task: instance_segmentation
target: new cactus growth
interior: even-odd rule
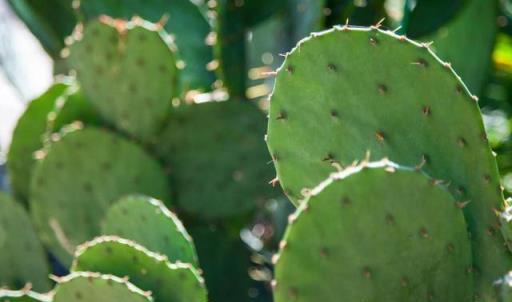
[[[375,28],[355,28],[341,26],[306,38],[288,55],[284,64],[279,70],[271,102],[268,133],[268,143],[281,185],[289,197],[297,204],[305,189],[314,187],[335,170],[363,157],[370,150],[373,159],[387,157],[403,165],[421,168],[434,178],[448,180],[450,191],[463,208],[471,237],[476,295],[485,301],[493,299],[492,283],[508,270],[511,262],[498,228],[499,223],[496,211],[504,207],[496,164],[488,144],[476,98],[470,95],[464,85],[448,64],[437,58],[426,44],[415,43],[402,36]]]
[[[155,302],[177,301],[184,302],[188,301],[207,302],[207,295],[203,280],[191,264],[178,263],[174,264],[170,263],[167,258],[151,252],[145,248],[131,241],[115,237],[101,237],[82,245],[77,250],[72,271],[90,271],[119,276],[127,276],[132,283],[140,288],[151,292]]]
[[[114,301],[133,302],[150,302],[154,301],[149,292],[145,292],[135,286],[126,280],[115,276],[107,275],[103,275],[91,272],[77,272],[62,278],[57,278],[58,285],[56,286],[53,298],[53,302],[110,302]]]
[[[73,36],[76,40],[70,47],[70,64],[76,71],[84,93],[97,108],[102,116],[121,130],[140,139],[148,139],[159,130],[171,107],[171,99],[179,94],[176,50],[171,38],[157,25],[138,19],[127,22],[102,17],[98,20],[87,24],[84,30],[78,26]]]
[[[68,131],[59,140],[52,143],[35,169],[31,189],[31,205],[32,215],[42,240],[50,250],[64,263],[69,263],[75,246],[100,234],[100,224],[110,205],[122,196],[133,193],[147,194],[169,202],[169,189],[165,174],[157,163],[138,146],[106,130],[91,127],[82,129]]]
[[[297,211],[290,217],[288,229],[280,246],[280,252],[274,259],[276,263],[274,290],[276,302],[295,301],[470,301],[473,296],[471,256],[470,243],[466,233],[466,225],[462,212],[449,192],[439,183],[413,170],[405,170],[391,163],[384,162],[363,163],[332,175],[317,187],[311,190]]]
[[[32,284],[32,287],[37,290],[44,291],[49,290],[50,286],[48,278],[49,270],[44,250],[33,229],[29,217],[22,206],[3,193],[0,193],[0,288],[6,287],[12,289],[22,289],[28,284]]]
[[[101,233],[107,235],[116,235],[134,241],[139,244],[152,251],[166,256],[172,262],[178,262],[189,263],[198,268],[198,261],[193,241],[181,222],[174,213],[168,210],[162,202],[153,198],[140,195],[134,195],[122,198],[110,207],[105,217]]]
[[[209,219],[214,219],[246,213],[271,196],[271,188],[266,184],[272,177],[272,168],[266,164],[269,160],[263,139],[264,133],[264,116],[253,104],[242,102],[213,102],[188,106],[186,105],[176,108],[159,138],[155,151],[162,157],[172,173],[171,178],[175,187],[179,188],[177,203],[185,212]]]

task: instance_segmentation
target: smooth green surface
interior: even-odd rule
[[[184,105],[176,109],[158,140],[156,151],[164,160],[168,166],[173,184],[177,192],[177,205],[183,210],[191,214],[196,214],[203,218],[214,219],[235,215],[250,211],[273,194],[272,188],[268,183],[274,176],[264,144],[265,117],[253,104],[246,102],[226,101],[228,102],[214,102],[192,105]]]
[[[43,135],[45,134],[47,126],[47,116],[53,109],[58,98],[62,97],[69,85],[64,83],[56,83],[40,96],[29,103],[23,114],[19,119],[13,133],[7,160],[7,165],[11,187],[17,198],[24,201],[28,199],[29,188],[32,170],[35,162],[34,153],[43,147]]]
[[[276,265],[274,298],[276,302],[303,301],[388,302],[405,301],[471,301],[473,296],[472,275],[466,271],[471,267],[471,251],[463,215],[449,192],[419,172],[398,170],[389,173],[385,168],[364,169],[349,173],[340,180],[330,180],[314,191],[309,199],[293,214],[283,240]]]
[[[84,93],[96,107],[104,119],[114,124],[121,130],[142,140],[151,138],[160,128],[163,122],[170,112],[172,98],[178,95],[178,73],[175,50],[167,35],[152,24],[141,21],[125,22],[102,18],[101,21],[90,22],[81,37],[74,33],[77,39],[70,47],[70,64],[76,71]]]
[[[189,264],[172,264],[164,257],[153,253],[133,242],[115,237],[106,236],[98,238],[79,247],[76,253],[72,271],[91,271],[120,276],[128,276],[130,281],[135,285],[144,290],[151,291],[156,302],[187,302],[192,301],[207,302],[207,293],[202,279],[197,271]]]
[[[164,28],[169,34],[173,35],[179,50],[181,58],[185,63],[185,67],[180,78],[181,87],[183,91],[194,89],[209,90],[211,85],[215,80],[213,72],[207,70],[206,66],[213,58],[212,48],[206,45],[207,37],[211,29],[206,19],[201,13],[198,7],[189,0],[83,0],[80,5],[80,10],[86,20],[92,20],[102,15],[107,15],[116,18],[130,19],[135,15],[152,22],[157,22],[164,18]]]
[[[467,3],[454,19],[436,32],[426,36],[418,37],[421,41],[431,41],[435,42],[432,46],[441,59],[450,62],[472,92],[480,95],[488,78],[491,69],[492,57],[492,53],[497,30],[496,22],[498,14],[496,1],[482,0],[467,0]]]
[[[75,246],[93,238],[100,233],[100,225],[110,205],[123,196],[136,193],[145,194],[169,202],[169,190],[166,177],[159,164],[138,146],[106,130],[91,127],[72,131],[64,135],[57,141],[52,143],[45,156],[38,164],[35,170],[31,188],[31,203],[32,215],[42,241],[62,262],[69,263]]]
[[[102,228],[102,234],[107,235],[116,235],[136,242],[149,250],[167,256],[170,262],[178,262],[189,263],[195,267],[198,267],[197,257],[193,241],[176,215],[167,209],[161,201],[148,197],[140,195],[131,195],[123,198],[110,207],[106,215]]]
[[[153,301],[149,293],[144,292],[130,283],[118,277],[87,272],[80,272],[71,274],[59,280],[59,283],[56,287],[53,302],[111,302],[115,301],[130,302],[144,302]]]
[[[46,291],[50,289],[49,270],[45,252],[32,227],[31,221],[24,208],[13,200],[7,195],[0,192],[0,288],[5,287],[16,290],[24,288],[27,283],[31,283],[34,289],[40,291]]]
[[[388,32],[363,28],[344,30],[340,27],[311,37],[304,41],[288,55],[285,63],[279,70],[271,102],[267,140],[281,185],[287,194],[296,204],[304,188],[312,188],[338,168],[360,159],[369,151],[372,159],[387,157],[400,164],[408,166],[420,166],[433,177],[447,181],[450,190],[456,200],[467,203],[464,212],[471,236],[477,290],[476,294],[486,301],[493,301],[494,293],[491,284],[511,267],[510,257],[497,228],[498,218],[494,211],[503,207],[503,201],[495,159],[488,145],[478,106],[451,68],[442,64],[426,47],[412,42]]]
[[[4,290],[0,289],[0,302],[33,302],[31,301],[40,302],[50,302],[51,300],[49,296],[40,294],[27,290],[21,290],[17,291],[11,290]]]

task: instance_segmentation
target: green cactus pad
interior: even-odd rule
[[[111,274],[119,276],[127,276],[131,282],[142,289],[152,291],[155,302],[164,302],[168,301],[185,302],[192,301],[207,302],[207,294],[203,280],[195,269],[189,264],[172,264],[168,262],[167,258],[151,252],[134,242],[116,237],[104,236],[78,247],[72,271],[91,271]]]
[[[31,301],[40,302],[51,302],[50,296],[41,294],[28,290],[24,289],[15,291],[16,290],[4,290],[0,289],[0,302],[33,302]]]
[[[149,302],[153,301],[149,292],[145,292],[135,286],[129,282],[116,276],[106,275],[102,275],[97,273],[85,272],[73,273],[65,277],[57,279],[58,285],[56,286],[53,298],[53,302],[110,302],[114,301],[133,302]]]
[[[335,174],[312,190],[296,212],[290,216],[288,229],[280,246],[280,253],[274,257],[275,267],[274,297],[276,302],[303,301],[394,301],[471,301],[473,297],[473,283],[471,271],[471,251],[462,210],[456,206],[456,202],[447,190],[419,172],[412,170],[404,170],[386,161],[374,163],[363,163]]]
[[[131,0],[127,1],[113,0],[87,0],[80,3],[80,9],[86,20],[93,20],[102,15],[106,15],[117,18],[129,19],[135,16],[138,16],[152,22],[158,22],[163,19],[163,26],[168,33],[174,36],[177,45],[180,51],[180,55],[185,64],[183,71],[180,77],[181,87],[183,91],[187,91],[191,89],[205,89],[209,90],[211,85],[216,80],[212,72],[207,70],[207,66],[213,59],[212,48],[206,45],[207,37],[211,30],[210,26],[205,18],[201,13],[198,7],[190,0],[153,0],[150,5],[146,0]]]
[[[251,285],[251,281],[249,277],[249,271],[251,264],[250,258],[251,254],[248,248],[240,238],[237,232],[232,233],[225,230],[217,229],[203,226],[197,227],[190,228],[190,233],[194,238],[209,294],[210,301],[239,302],[244,302],[249,301],[249,293]]]
[[[39,231],[41,239],[58,258],[65,263],[69,263],[75,246],[100,234],[100,225],[110,205],[122,196],[135,193],[146,194],[169,202],[169,192],[166,176],[157,163],[138,146],[105,130],[92,127],[79,130],[69,131],[49,147],[46,155],[35,168],[31,189],[31,207],[34,220]]]
[[[12,188],[17,198],[22,201],[26,201],[28,197],[33,168],[36,161],[36,152],[43,148],[44,145],[52,134],[58,131],[64,126],[75,121],[81,121],[88,125],[101,125],[102,123],[97,113],[91,106],[89,102],[85,100],[75,84],[71,80],[65,82],[57,83],[52,86],[42,95],[30,103],[21,118],[19,119],[14,132],[7,162]]]
[[[266,163],[270,160],[265,150],[264,138],[265,119],[262,113],[250,102],[215,102],[181,106],[176,109],[160,137],[156,152],[163,158],[172,174],[174,185],[178,188],[177,205],[186,212],[213,219],[244,213],[254,209],[258,202],[262,202],[271,195],[272,189],[267,183],[273,176],[271,166]]]
[[[56,100],[64,94],[69,85],[65,83],[57,83],[50,87],[44,94],[30,102],[25,111],[18,121],[12,136],[12,140],[8,154],[7,165],[11,186],[14,193],[18,199],[25,201],[28,197],[32,169],[35,162],[34,152],[42,148],[43,146],[42,138],[46,131],[47,125],[47,116],[54,108]]]
[[[87,25],[82,34],[80,26],[74,34],[75,41],[70,47],[70,64],[76,71],[85,95],[90,99],[104,118],[115,125],[120,129],[140,139],[146,139],[158,131],[170,111],[172,98],[178,94],[177,80],[178,70],[176,64],[175,49],[170,37],[161,30],[159,26],[137,19],[130,22],[115,20],[104,17]]]
[[[0,193],[0,288],[5,287],[13,289],[22,289],[26,284],[31,283],[34,289],[42,291],[50,290],[50,283],[48,278],[49,270],[45,252],[33,229],[29,218],[22,206],[3,193]]]
[[[463,7],[461,12],[450,22],[438,31],[430,35],[419,38],[425,41],[434,41],[432,47],[441,58],[446,61],[451,62],[466,84],[472,92],[480,94],[484,85],[487,81],[492,61],[492,55],[497,29],[496,23],[497,17],[497,6],[494,1],[484,0],[467,0],[468,3]],[[478,19],[478,23],[474,22]]]
[[[494,211],[504,206],[495,159],[488,145],[478,105],[449,65],[443,64],[426,46],[378,29],[338,27],[303,40],[288,57],[278,73],[271,102],[268,135],[267,139],[281,185],[289,197],[297,204],[304,188],[312,188],[338,168],[361,158],[370,150],[372,158],[388,157],[393,161],[408,166],[420,166],[433,177],[450,182],[450,190],[457,200],[467,205],[464,210],[472,240],[473,259],[476,272],[477,294],[484,300],[493,295],[492,282],[503,275],[512,263],[498,230],[498,218]]]
[[[168,210],[161,201],[148,197],[140,195],[132,195],[121,199],[109,208],[102,229],[102,234],[107,235],[115,235],[132,240],[152,251],[166,256],[172,262],[178,262],[189,263],[198,268],[197,257],[193,241],[180,221],[175,214]]]

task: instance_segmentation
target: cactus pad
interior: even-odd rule
[[[78,247],[73,266],[73,271],[91,271],[111,274],[119,276],[127,276],[131,282],[142,289],[152,291],[155,302],[164,302],[168,301],[185,302],[189,301],[206,302],[207,295],[203,280],[195,269],[189,264],[172,264],[168,262],[167,258],[151,252],[134,242],[116,237],[104,236]]]
[[[0,302],[34,302],[32,301],[39,302],[50,302],[51,300],[49,296],[40,294],[27,289],[17,290],[4,290],[0,289]]]
[[[478,105],[448,64],[443,64],[430,50],[427,45],[416,43],[392,33],[373,28],[336,27],[303,40],[287,57],[278,74],[271,102],[268,135],[267,139],[281,185],[289,197],[297,204],[304,188],[312,188],[338,168],[362,158],[369,149],[373,158],[387,157],[403,165],[421,167],[433,177],[450,182],[450,190],[457,200],[467,205],[464,210],[472,240],[473,260],[479,296],[483,299],[493,295],[492,282],[503,275],[512,262],[497,228],[499,220],[494,211],[504,206],[495,160],[488,145]]]
[[[49,147],[45,156],[35,168],[31,189],[31,205],[33,217],[40,232],[41,239],[58,258],[65,263],[70,261],[75,246],[98,235],[100,231],[100,224],[110,205],[123,196],[134,193],[146,194],[169,202],[168,184],[164,173],[156,162],[138,146],[105,130],[91,127],[79,130],[69,131]]]
[[[88,125],[101,125],[102,123],[97,113],[88,101],[84,99],[81,93],[72,81],[68,81],[55,84],[51,87],[41,96],[30,103],[25,112],[19,120],[14,133],[8,157],[8,165],[11,183],[14,192],[18,198],[23,201],[27,200],[29,192],[29,188],[36,156],[36,152],[43,148],[44,144],[48,141],[53,133],[58,131],[66,125],[75,121],[81,121]]]
[[[64,94],[69,85],[64,83],[56,83],[47,90],[44,94],[30,102],[25,111],[18,121],[12,137],[12,140],[8,155],[7,165],[12,189],[17,198],[26,201],[28,197],[31,175],[35,160],[34,153],[43,147],[42,138],[46,131],[47,125],[47,116],[54,108],[57,99]]]
[[[50,290],[50,283],[48,278],[49,270],[45,252],[33,229],[29,218],[22,206],[17,203],[6,195],[0,192],[0,288],[5,287],[13,289],[22,289],[27,283],[31,283],[34,289],[42,291]]]
[[[207,37],[211,30],[209,24],[196,5],[191,0],[160,0],[152,1],[150,5],[144,0],[132,0],[128,1],[110,0],[86,0],[80,2],[80,10],[87,20],[93,20],[102,15],[107,15],[112,17],[128,19],[137,16],[152,22],[157,22],[162,21],[165,30],[170,34],[174,36],[176,43],[180,51],[180,55],[185,64],[183,71],[180,76],[181,90],[186,91],[190,89],[210,89],[210,85],[214,82],[215,78],[212,72],[207,70],[208,63],[213,60],[213,56],[212,49],[206,45]]]
[[[148,138],[158,130],[167,116],[171,107],[171,99],[178,94],[176,57],[175,50],[170,37],[161,30],[159,26],[137,19],[130,22],[109,19],[104,17],[87,25],[84,31],[78,26],[74,34],[75,40],[70,47],[70,64],[76,71],[84,93],[98,109],[101,115],[108,121],[115,124],[121,130],[142,139]]]
[[[418,172],[401,169],[385,162],[376,162],[352,167],[333,175],[310,192],[310,197],[303,201],[297,212],[290,216],[288,229],[280,246],[280,252],[274,259],[277,263],[274,288],[275,302],[303,301],[470,301],[473,296],[470,243],[466,231],[466,226],[462,212],[449,192],[439,184]]]
[[[85,272],[80,272],[71,274],[65,277],[57,279],[58,284],[56,287],[53,302],[110,302],[114,301],[133,302],[149,302],[153,301],[149,293],[143,291],[127,281],[118,277],[109,275],[102,275],[97,273]]]
[[[156,150],[169,166],[176,187],[180,189],[177,198],[178,205],[186,212],[201,215],[202,217],[214,219],[250,211],[255,208],[258,202],[262,202],[271,195],[272,188],[267,183],[273,176],[263,139],[265,118],[252,103],[230,101],[198,104],[189,106],[181,106],[176,109],[160,137]]]
[[[140,195],[133,195],[123,198],[110,207],[107,213],[102,229],[102,234],[109,235],[116,235],[134,241],[152,251],[166,256],[172,262],[178,262],[189,263],[197,267],[197,257],[193,241],[176,215],[167,209],[161,201],[148,197]]]

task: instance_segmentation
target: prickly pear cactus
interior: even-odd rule
[[[22,206],[3,193],[0,193],[0,288],[5,287],[13,289],[19,289],[24,288],[26,284],[31,283],[34,289],[42,291],[50,290],[50,283],[48,278],[49,270],[45,252],[33,229],[29,218]]]
[[[185,211],[209,219],[215,219],[247,212],[255,208],[258,202],[262,202],[272,194],[272,189],[267,183],[272,177],[272,169],[267,163],[269,159],[264,147],[264,116],[253,104],[242,102],[213,102],[180,107],[176,109],[161,135],[156,146],[156,151],[164,160],[169,167],[174,185],[180,188],[177,204]]]
[[[4,290],[0,289],[0,302],[51,302],[50,296],[41,294],[34,292],[29,289],[15,290]]]
[[[79,26],[73,35],[75,39],[70,48],[70,55],[69,60],[71,67],[75,69],[84,93],[93,103],[105,119],[129,134],[141,139],[148,139],[160,128],[171,107],[171,99],[179,94],[177,85],[178,71],[176,64],[176,50],[171,38],[162,30],[160,26],[137,19],[127,22],[104,17],[90,23],[83,29]]]
[[[352,167],[333,175],[310,192],[310,197],[306,198],[296,212],[290,216],[288,229],[280,246],[280,253],[275,256],[276,266],[274,293],[276,302],[290,301],[470,301],[473,296],[473,283],[471,271],[471,251],[462,210],[456,206],[456,201],[442,185],[414,170],[404,170],[385,162],[376,162]]]
[[[114,301],[139,302],[152,302],[151,293],[143,291],[124,279],[114,276],[88,272],[79,272],[73,273],[65,277],[57,279],[58,285],[56,286],[53,298],[53,302],[110,302]]]
[[[172,262],[191,263],[194,267],[198,267],[197,257],[193,241],[180,221],[175,214],[168,210],[162,202],[156,199],[140,195],[133,195],[122,198],[117,202],[111,206],[107,213],[102,229],[102,234],[109,235],[116,235],[134,241],[152,251],[166,256]]]
[[[392,33],[373,28],[336,27],[303,40],[287,57],[278,74],[271,102],[268,133],[268,143],[281,185],[290,199],[297,204],[305,188],[312,188],[338,168],[349,164],[370,150],[372,158],[387,158],[404,165],[421,167],[433,177],[448,181],[454,198],[466,206],[463,211],[471,234],[477,296],[484,300],[493,300],[492,283],[510,267],[511,260],[497,226],[499,221],[495,211],[502,208],[503,202],[495,160],[488,145],[478,105],[449,65],[438,59],[425,44],[418,44]]]
[[[170,195],[166,178],[158,163],[136,145],[103,129],[91,127],[83,129],[71,130],[56,141],[52,143],[44,157],[35,168],[31,189],[31,206],[32,214],[41,238],[50,250],[64,263],[69,263],[75,246],[100,234],[100,223],[111,204],[124,195],[138,192],[159,198],[168,202]]]
[[[177,46],[181,50],[180,55],[184,63],[184,67],[179,80],[183,91],[191,89],[209,90],[211,85],[215,80],[214,76],[212,71],[207,70],[207,66],[213,59],[212,48],[207,45],[207,37],[211,30],[209,24],[196,5],[191,0],[153,0],[149,6],[146,0],[130,0],[129,2],[116,0],[88,0],[86,1],[80,1],[80,11],[87,21],[93,20],[102,15],[107,15],[116,18],[123,18],[128,20],[135,16],[138,16],[152,22],[160,22],[166,31],[170,34],[174,36]]]
[[[28,199],[28,195],[32,169],[35,162],[34,153],[43,147],[42,139],[47,127],[47,116],[54,108],[57,99],[62,96],[69,87],[67,83],[56,83],[49,88],[44,94],[30,102],[25,111],[18,121],[12,137],[12,140],[8,154],[7,165],[11,186],[13,191],[17,198],[24,201]]]
[[[180,302],[192,301],[207,302],[207,294],[203,280],[191,264],[184,264],[180,263],[172,264],[164,257],[149,251],[143,247],[131,241],[116,237],[104,236],[84,244],[78,248],[72,270],[77,271],[92,271],[120,276],[127,276],[132,283],[142,289],[152,292],[155,302],[175,301]]]
[[[36,161],[37,153],[44,145],[54,132],[57,132],[64,126],[75,121],[81,121],[88,125],[101,125],[102,123],[95,109],[91,107],[90,103],[84,99],[80,91],[72,79],[66,79],[65,81],[54,84],[42,95],[32,101],[18,121],[13,135],[10,149],[8,155],[8,170],[13,191],[17,198],[22,201],[26,201],[28,197],[32,171]]]

